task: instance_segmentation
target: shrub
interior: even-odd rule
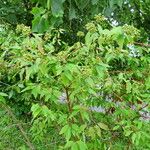
[[[1,72],[0,77],[2,86],[0,88],[3,93],[7,93],[5,103],[15,109],[16,115],[32,122],[31,131],[34,141],[44,141],[46,136],[50,138],[54,135],[57,137],[57,149],[70,149],[74,150],[95,149],[149,149],[149,140],[150,140],[148,124],[143,114],[144,108],[148,111],[150,83],[150,63],[149,48],[137,45],[135,40],[141,35],[136,28],[129,26],[125,26],[111,27],[98,20],[94,20],[86,25],[87,32],[82,40],[69,47],[59,36],[64,31],[61,29],[53,29],[44,35],[36,34],[31,33],[27,27],[19,26],[16,32],[9,32],[4,31],[0,43],[1,63],[0,67]]]

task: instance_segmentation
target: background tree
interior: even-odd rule
[[[70,32],[76,32],[82,28],[81,25],[84,24],[93,18],[94,15],[100,13],[104,15],[109,19],[110,23],[121,25],[124,24],[128,24],[133,25],[142,31],[143,35],[149,35],[150,31],[150,20],[149,16],[150,12],[150,0],[87,0],[86,2],[83,0],[42,0],[44,1],[38,0],[29,0],[31,1],[23,0],[14,0],[16,1],[8,0],[1,1],[0,2],[0,10],[1,22],[4,21],[11,23],[11,24],[24,23],[27,25],[32,25],[32,31],[40,33],[46,31],[52,27],[56,27],[60,26]]]

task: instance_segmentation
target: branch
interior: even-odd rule
[[[147,107],[149,104],[147,104],[145,105],[140,108],[139,107],[139,111],[140,111]]]
[[[146,44],[137,42],[134,42],[135,45],[140,45],[141,46],[150,48],[150,44]]]
[[[67,88],[65,89],[66,91],[66,96],[68,107],[69,113],[72,113],[72,109],[71,104],[69,97],[69,93]]]
[[[16,124],[18,127],[21,133],[25,140],[25,142],[27,145],[31,150],[35,150],[34,146],[33,145],[30,141],[25,132],[23,128],[13,113],[10,107],[3,105],[6,110],[9,114],[13,120],[15,123],[16,121]]]
[[[69,114],[73,113],[72,112],[72,106],[70,101],[68,88],[65,88],[66,96],[67,103],[68,107]],[[72,120],[72,123],[74,123],[74,119],[72,118],[71,122]]]

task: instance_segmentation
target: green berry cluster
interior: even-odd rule
[[[98,41],[100,45],[104,45],[102,44],[107,45],[113,45],[114,43],[113,38],[112,37],[107,35],[102,35],[104,36],[99,37]]]
[[[80,31],[78,31],[77,34],[78,37],[83,37],[85,35],[84,32]]]
[[[125,33],[130,36],[134,38],[138,38],[140,35],[140,33],[138,29],[131,25],[124,25],[123,28],[122,28]]]
[[[87,30],[91,32],[95,32],[97,30],[95,24],[92,22],[88,23],[85,25],[85,26]]]
[[[30,27],[28,27],[23,24],[19,24],[18,26],[17,24],[16,32],[19,33],[20,33],[26,36],[31,34],[31,30]]]
[[[106,20],[105,16],[104,16],[100,14],[97,15],[96,14],[94,18],[97,23],[102,23],[106,21]]]
[[[46,32],[44,36],[44,40],[46,41],[50,40],[52,36],[51,33],[47,32]]]

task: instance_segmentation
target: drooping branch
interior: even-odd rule
[[[21,133],[25,140],[25,142],[27,145],[31,150],[35,150],[35,149],[33,145],[26,134],[22,126],[17,119],[13,113],[10,107],[9,107],[5,105],[2,106],[6,109],[6,110],[10,116],[16,124],[16,125],[19,129]]]

